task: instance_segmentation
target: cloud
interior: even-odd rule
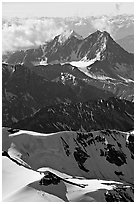
[[[83,26],[87,24],[81,20],[79,21],[76,23],[75,22],[75,26]]]
[[[40,45],[46,41],[48,41],[50,40],[57,35],[63,32],[66,28],[65,24],[59,23],[60,24],[56,23],[53,19],[43,19],[45,20],[39,19],[25,19],[25,20],[18,22],[11,21],[9,24],[9,22],[5,22],[3,26],[2,33],[2,52],[5,53],[8,51],[13,51],[21,49],[26,49],[39,46]]]
[[[120,5],[120,3],[116,3],[115,6],[117,12],[121,11],[120,10],[121,3]]]
[[[105,31],[106,31],[111,34],[112,38],[114,35],[114,27],[111,21],[108,20],[108,17],[104,16],[100,18],[98,18],[92,21],[92,25],[96,30]]]

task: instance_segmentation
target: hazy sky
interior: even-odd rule
[[[2,16],[5,17],[39,17],[43,16],[48,17],[59,17],[78,16],[82,17],[94,15],[111,14],[115,15],[120,14],[125,14],[123,13],[130,14],[134,14],[134,4],[131,2],[118,2],[120,3],[114,2],[83,2],[49,2],[51,3],[45,2],[38,2],[40,3],[34,2],[3,2],[2,5]]]

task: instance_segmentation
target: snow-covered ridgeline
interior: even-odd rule
[[[27,131],[19,131],[13,134],[9,134],[7,129],[3,128],[3,151],[9,152],[10,155],[14,158],[18,157],[29,165],[32,169],[36,170],[42,167],[49,167],[64,173],[75,176],[82,176],[88,178],[105,179],[109,179],[117,181],[133,182],[133,152],[132,143],[130,145],[128,141],[132,142],[128,138],[133,138],[133,135],[126,133],[113,130],[104,131],[96,131],[88,133],[78,133],[71,131],[66,131],[57,133],[49,134],[36,133]]]

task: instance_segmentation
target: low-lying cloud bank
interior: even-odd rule
[[[86,19],[87,18],[74,18],[70,19],[58,18],[41,18],[23,19],[19,18],[9,19],[4,19],[3,17],[2,42],[2,50],[3,54],[4,54],[9,51],[14,51],[18,50],[23,49],[35,48],[40,45],[47,41],[51,40],[51,39],[68,29],[74,29],[79,35],[83,35],[83,38],[87,36],[91,33],[97,31],[95,30],[107,31],[115,40],[117,36],[117,33],[119,33],[119,29],[124,27],[124,30],[121,30],[121,34],[118,36],[118,40],[122,35],[123,33],[123,37],[127,36],[130,32],[132,33],[133,18],[131,15],[130,17],[124,16],[98,16],[94,18],[91,17]],[[131,30],[129,30],[130,25],[131,26]],[[117,7],[118,9],[118,4]]]
[[[47,41],[51,40],[53,37],[61,33],[66,29],[66,25],[62,23],[57,25],[53,19],[43,19],[45,20],[37,19],[26,19],[28,20],[20,21],[22,22],[18,25],[16,22],[12,22],[9,26],[8,22],[6,23],[4,23],[2,31],[2,53],[4,54],[9,51],[14,51],[20,49],[25,49],[33,47],[36,47]]]
[[[93,27],[98,30],[102,31],[106,31],[112,35],[110,36],[114,36],[115,29],[113,24],[107,19],[108,18],[104,16],[101,18],[95,19],[93,22]]]
[[[9,21],[5,21],[3,25],[2,34],[2,53],[4,54],[8,52],[9,51],[15,51],[21,49],[35,48],[36,47],[42,44],[47,41],[51,40],[53,38],[57,35],[61,33],[69,27],[70,30],[70,26],[66,25],[64,21],[57,22],[53,19],[20,19],[16,19],[16,20],[8,22]],[[106,18],[102,17],[104,18],[98,18],[91,22],[93,28],[97,29],[102,31],[105,30],[112,34],[113,31],[112,24],[108,22]]]

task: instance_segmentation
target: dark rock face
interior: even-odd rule
[[[129,134],[128,138],[126,142],[126,145],[129,149],[131,153],[131,158],[134,159],[134,134]]]
[[[18,130],[20,129],[17,129],[9,128],[8,131],[9,133],[13,134],[20,131]]]
[[[67,156],[70,156],[70,153],[69,146],[63,138],[64,137],[61,137],[63,145],[65,151]]]
[[[126,188],[122,186],[123,187],[118,187],[111,191],[107,191],[105,194],[105,200],[108,202],[134,202],[134,199],[132,194],[133,188],[129,187],[126,187]]]
[[[123,176],[124,174],[120,171],[121,172],[115,171],[115,174],[119,176]]]
[[[48,57],[47,58],[47,61],[48,63],[53,62],[56,60],[57,61],[61,61],[62,58],[62,62],[68,60],[66,61],[70,61],[72,60],[71,57],[71,53],[74,52],[76,53],[78,49],[78,47],[82,41],[83,40],[79,39],[72,35],[71,37],[67,39],[64,43],[60,43],[59,41],[60,35],[58,36],[56,36],[51,42],[47,43],[45,47],[43,47],[44,52],[44,56]]]
[[[60,183],[60,178],[54,174],[50,172],[46,172],[46,175],[41,179],[39,183],[41,184],[39,185],[45,185],[46,186],[51,184],[56,185],[59,183]]]
[[[86,158],[91,157],[78,146],[77,148],[76,146],[74,153],[74,157],[77,162],[80,169],[86,172],[89,172],[89,170],[84,167],[84,162],[88,159]]]
[[[84,131],[88,132],[93,130],[110,129],[115,129],[125,131],[129,131],[133,129],[134,122],[133,119],[133,103],[124,100],[120,100],[116,98],[111,98],[107,100],[99,100],[94,102],[90,102],[74,104],[70,104],[66,103],[48,107],[42,109],[33,116],[25,119],[17,123],[13,123],[11,127],[30,130],[47,133],[54,132],[64,131],[65,130]]]
[[[5,151],[3,151],[2,153],[2,157],[3,156],[9,157],[9,154]]]
[[[93,136],[93,134],[91,133],[86,133],[88,134],[83,133],[83,135],[81,132],[77,132],[77,142],[79,143],[84,147],[88,146],[87,145],[86,141],[90,135]]]
[[[110,163],[114,163],[118,166],[120,166],[128,162],[126,162],[126,157],[123,152],[117,151],[112,147],[108,148],[106,150],[106,160],[110,162]]]

